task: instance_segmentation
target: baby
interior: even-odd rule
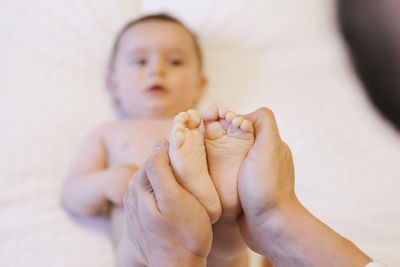
[[[169,153],[172,167],[179,183],[200,201],[206,210],[213,225],[213,243],[207,266],[247,266],[247,256],[246,247],[241,237],[236,219],[241,210],[237,189],[237,178],[240,166],[254,141],[253,126],[251,122],[232,112],[212,104],[206,105],[203,109],[201,117],[193,108],[206,88],[206,79],[202,71],[202,57],[195,35],[179,21],[165,14],[158,14],[143,17],[127,24],[118,35],[111,56],[107,78],[107,86],[117,109],[120,120],[106,124],[92,132],[85,141],[78,157],[67,176],[62,196],[62,201],[65,208],[74,213],[82,215],[97,214],[110,209],[113,239],[116,250],[116,258],[117,266],[145,266],[140,252],[133,250],[125,233],[125,217],[122,205],[122,198],[128,187],[128,182],[131,177],[145,161],[151,151],[151,145],[156,139],[163,138],[170,140]]]

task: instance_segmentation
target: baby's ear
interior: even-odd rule
[[[199,94],[200,98],[204,93],[205,89],[207,88],[208,82],[208,81],[205,75],[201,74],[199,78],[199,90],[200,90]]]

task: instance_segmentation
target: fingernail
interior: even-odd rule
[[[164,139],[160,139],[153,143],[153,144],[152,150],[155,151],[161,150],[163,149],[167,149],[167,145],[168,145],[166,140]]]

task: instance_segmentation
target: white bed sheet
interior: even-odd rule
[[[350,239],[371,256],[393,266],[400,266],[400,207],[400,134],[381,118],[369,103],[359,83],[354,76],[335,25],[333,4],[331,0],[201,1],[127,1],[64,0],[58,1],[17,1],[5,0],[0,11],[0,31],[2,37],[0,79],[0,211],[0,266],[109,266],[113,264],[112,248],[108,237],[109,225],[104,218],[72,218],[61,209],[59,202],[59,196],[65,174],[84,136],[97,125],[114,117],[104,85],[104,70],[114,34],[131,17],[144,12],[167,11],[177,16],[200,34],[206,60],[206,69],[210,82],[204,101],[213,101],[241,112],[251,111],[260,106],[268,106],[274,110],[283,137],[293,150],[296,172],[296,190],[303,203],[319,218]]]

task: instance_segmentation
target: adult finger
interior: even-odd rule
[[[275,117],[272,111],[266,107],[262,107],[251,113],[245,115],[245,118],[250,120],[253,124],[255,135],[255,142],[254,147],[262,146],[260,147],[270,146],[274,144],[278,144],[281,142],[281,138],[278,129]]]
[[[153,211],[158,211],[158,209],[152,187],[149,182],[145,168],[142,168],[134,174],[129,182],[129,190],[124,196],[123,203],[128,215],[135,213],[141,210]]]
[[[146,190],[146,189],[148,186],[147,174],[145,168],[141,168],[133,175],[129,182],[129,192],[133,192],[131,193],[136,196],[140,190]]]
[[[130,179],[128,185],[128,192],[125,193],[123,199],[123,204],[125,208],[132,209],[136,208],[137,204],[137,192],[134,190],[137,190],[138,186],[139,178],[140,177],[146,174],[145,170],[141,167]]]
[[[134,208],[127,211],[126,212],[131,223],[130,228],[135,229],[140,229],[140,233],[136,231],[137,238],[143,255],[149,255],[146,238],[144,235],[153,227],[157,227],[160,226],[160,221],[162,221],[162,213],[156,200],[155,197],[154,191],[148,179],[146,170],[143,168],[139,173],[134,183],[134,196],[136,204]]]
[[[129,191],[124,196],[124,207],[126,215],[126,220],[127,236],[123,237],[129,239],[131,244],[140,254],[147,263],[146,255],[149,255],[143,250],[146,250],[146,244],[144,236],[145,230],[143,227],[146,225],[145,219],[149,217],[148,211],[150,210],[158,213],[157,207],[155,203],[154,197],[151,192],[148,191],[148,181],[146,182],[147,177],[144,168],[141,168],[131,179],[129,185]]]
[[[176,196],[181,189],[180,185],[177,182],[172,169],[169,161],[168,150],[168,141],[161,139],[154,143],[151,156],[147,159],[145,166],[148,179],[154,192],[155,198],[159,208],[162,212],[164,203],[174,201]]]

